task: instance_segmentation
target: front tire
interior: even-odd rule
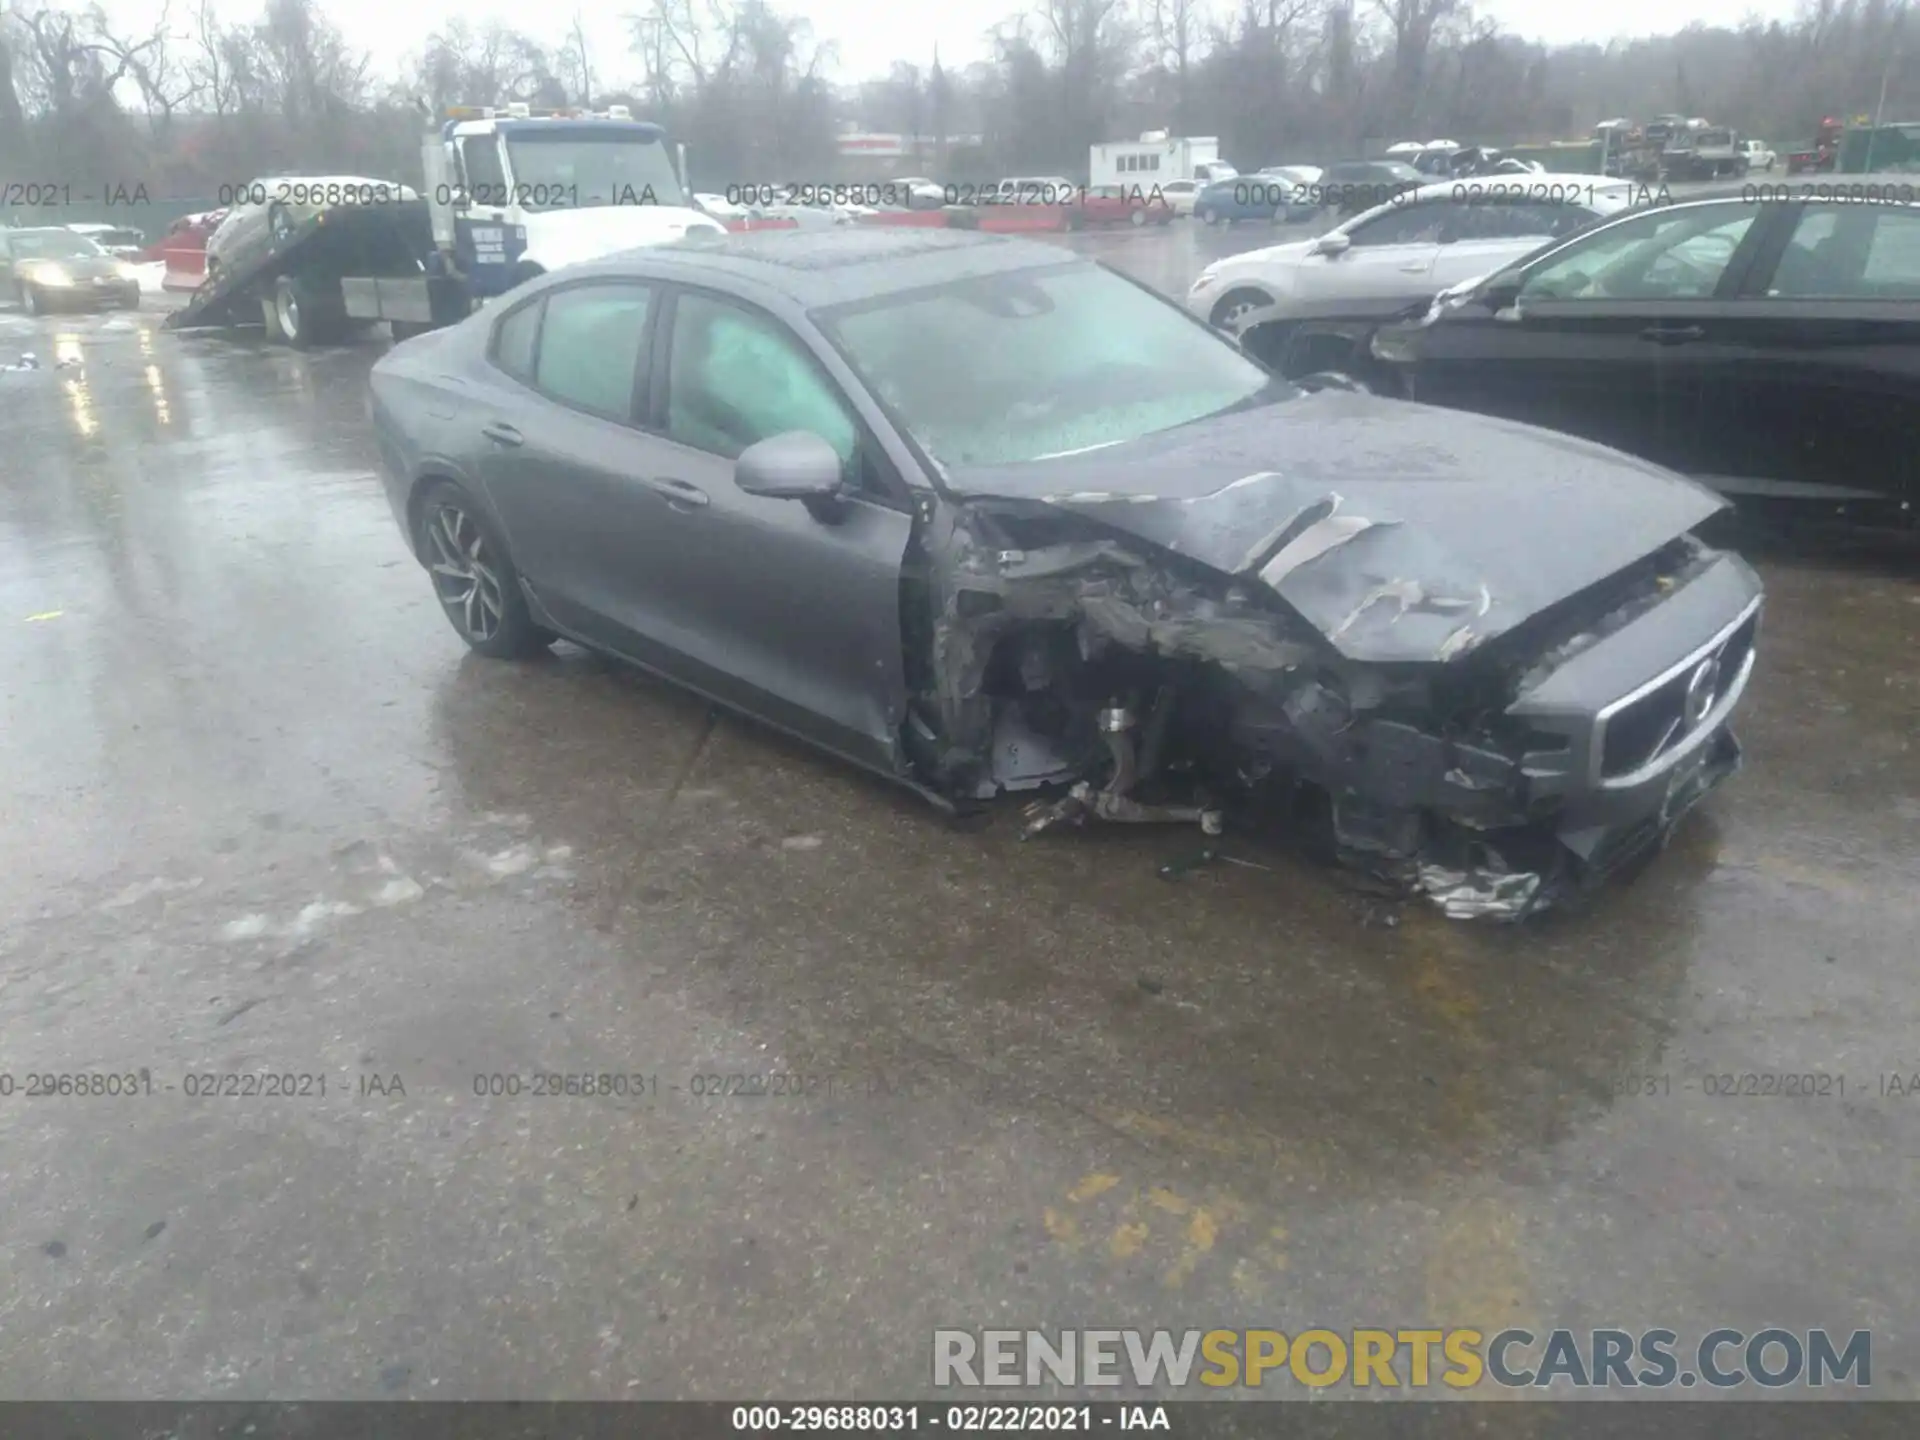
[[[1132,226],[1137,228],[1145,225],[1148,217],[1144,208],[1134,208],[1129,215],[1129,222]]]
[[[1198,209],[1197,214],[1199,219],[1205,224],[1211,227],[1219,223],[1220,216],[1216,210],[1209,206],[1203,206]]]
[[[1246,315],[1274,303],[1263,291],[1251,289],[1232,290],[1218,302],[1209,316],[1209,324],[1236,336]]]
[[[461,638],[476,652],[497,659],[525,658],[545,650],[556,638],[533,622],[507,548],[483,510],[466,490],[450,481],[432,482],[420,500],[418,545],[442,609]]]

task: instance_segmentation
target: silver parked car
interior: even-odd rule
[[[1029,791],[1028,833],[1086,822],[1250,823],[1312,803],[1342,856],[1468,915],[1521,916],[1658,848],[1683,814],[1739,764],[1729,722],[1752,667],[1762,587],[1751,568],[1694,535],[1725,502],[1654,464],[1529,426],[1277,378],[1174,304],[1104,267],[1046,245],[949,230],[863,228],[658,246],[549,276],[457,326],[398,346],[372,370],[372,409],[394,515],[456,631],[484,655],[523,656],[563,637],[619,655],[955,807]]]
[[[60,310],[102,307],[138,308],[141,297],[137,270],[128,262],[112,256],[86,236],[64,227],[0,229],[0,292],[34,314]]]

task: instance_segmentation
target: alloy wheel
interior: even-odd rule
[[[1233,334],[1237,334],[1245,317],[1257,309],[1262,308],[1261,303],[1251,298],[1243,298],[1234,304],[1223,309],[1214,321],[1217,326]]]
[[[430,568],[437,597],[461,633],[473,643],[485,643],[498,634],[504,618],[504,593],[495,563],[482,531],[473,518],[457,505],[441,504],[429,520],[427,534],[432,553]]]

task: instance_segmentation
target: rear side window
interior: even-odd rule
[[[1799,214],[1793,234],[1768,287],[1769,297],[1793,299],[1920,300],[1920,210],[1864,204],[1807,206]]]
[[[523,383],[531,383],[533,378],[535,349],[544,301],[534,301],[511,312],[499,323],[494,336],[493,362],[507,374]]]
[[[618,420],[632,419],[652,293],[646,286],[622,283],[576,286],[548,293],[540,330],[533,384],[542,392],[573,407]]]
[[[1396,208],[1369,222],[1347,232],[1353,246],[1438,243],[1445,228],[1456,219],[1450,201],[1430,201]]]

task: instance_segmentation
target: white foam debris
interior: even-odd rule
[[[556,863],[563,862],[571,858],[574,852],[572,847],[567,845],[557,845],[548,848],[545,854],[546,860],[550,863]]]
[[[282,934],[291,939],[302,939],[311,935],[321,924],[330,919],[354,916],[361,913],[360,907],[345,902],[317,900],[304,907],[289,926],[283,928]]]
[[[230,941],[236,941],[257,938],[267,933],[270,923],[266,916],[259,914],[249,914],[228,922],[221,929],[221,938]]]
[[[528,845],[515,845],[485,859],[484,863],[489,872],[496,876],[507,877],[524,873],[533,868],[537,861],[536,852]]]
[[[181,893],[198,888],[204,881],[198,877],[181,881],[171,880],[164,877],[156,877],[145,881],[135,882],[104,903],[102,909],[110,910],[127,907],[154,896]]]
[[[421,899],[425,892],[422,886],[410,877],[400,876],[388,881],[372,898],[372,904],[384,907],[407,903]]]
[[[785,837],[781,842],[782,849],[797,851],[808,851],[820,848],[823,843],[822,837],[816,834],[800,834]]]

